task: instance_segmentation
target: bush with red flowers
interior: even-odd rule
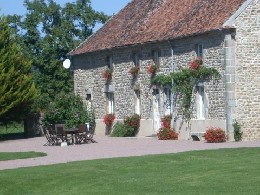
[[[159,140],[177,140],[178,138],[178,133],[176,133],[174,129],[170,127],[171,125],[171,123],[172,115],[166,115],[162,118],[161,119],[161,128],[160,128],[158,133],[157,134]]]
[[[163,127],[170,128],[172,116],[170,113],[169,115],[165,115],[162,119],[161,117],[161,126]]]
[[[149,67],[148,65],[147,71],[149,74],[154,75],[159,71],[159,67],[156,65],[150,65]]]
[[[141,119],[140,115],[136,114],[134,114],[134,115],[126,117],[124,120],[124,124],[125,124],[131,127],[136,129],[137,130],[139,129],[140,125],[140,119]]]
[[[103,77],[106,81],[110,81],[112,78],[112,70],[108,68],[106,68],[105,71],[104,70],[102,77],[103,75]]]
[[[214,127],[210,127],[204,134],[205,140],[209,143],[215,143],[226,142],[226,139],[227,137],[224,131],[220,128]]]
[[[189,69],[194,70],[196,70],[200,68],[203,63],[203,62],[202,58],[197,57],[195,60],[191,61],[189,65]]]
[[[159,130],[159,132],[157,134],[159,140],[178,140],[178,132],[177,134],[173,128],[161,127]]]
[[[106,114],[103,118],[103,122],[107,125],[105,126],[111,127],[115,119],[115,115],[113,114]]]
[[[137,77],[138,73],[139,75],[140,68],[136,66],[135,66],[131,68],[130,68],[128,72],[129,73],[134,77]]]

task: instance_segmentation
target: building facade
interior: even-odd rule
[[[75,93],[80,95],[86,105],[91,104],[95,110],[97,126],[96,127],[96,134],[105,134],[105,125],[102,121],[103,116],[108,113],[114,113],[118,121],[136,113],[141,115],[141,124],[138,136],[149,136],[157,133],[160,126],[160,118],[170,113],[174,116],[173,125],[175,129],[179,134],[179,139],[190,139],[191,134],[200,134],[206,131],[207,127],[213,126],[224,128],[232,141],[233,135],[233,129],[232,124],[236,119],[242,126],[244,140],[251,140],[260,139],[260,115],[259,42],[259,0],[236,1],[230,8],[230,14],[226,14],[225,18],[221,23],[221,28],[209,27],[205,24],[203,32],[193,32],[191,26],[191,33],[179,35],[182,30],[179,24],[174,27],[176,35],[167,35],[169,28],[167,21],[165,24],[168,28],[157,29],[156,35],[145,34],[142,30],[138,34],[141,38],[137,40],[136,30],[133,35],[129,34],[127,39],[121,35],[112,43],[109,36],[112,32],[107,30],[114,29],[116,34],[121,29],[113,23],[120,23],[123,17],[129,13],[133,6],[139,6],[139,12],[145,12],[149,9],[148,13],[159,14],[166,12],[165,19],[167,19],[167,13],[171,12],[175,7],[178,11],[179,6],[169,0],[162,1],[148,0],[142,1],[142,6],[139,1],[134,0],[114,17],[95,34],[70,53],[74,74],[74,85]],[[201,83],[196,88],[193,95],[193,113],[190,127],[183,121],[178,111],[178,105],[174,100],[174,95],[169,87],[151,86],[151,76],[147,71],[148,66],[152,64],[158,65],[160,70],[157,74],[168,74],[188,65],[191,60],[197,56],[202,57],[204,62],[203,66],[216,68],[221,75],[221,80]],[[148,14],[145,18],[136,16],[138,21],[144,25],[151,21],[151,29],[158,21]],[[106,69],[113,69],[111,82],[107,82],[102,76]],[[134,79],[128,70],[135,66],[140,68],[138,76]],[[196,4],[196,0],[185,0],[184,4],[190,2]],[[214,6],[224,6],[224,2],[220,1]],[[203,5],[201,10],[197,10],[198,14],[197,18],[201,17]],[[133,19],[125,22],[131,24]],[[170,5],[171,9],[164,9]],[[100,44],[93,46],[100,40]],[[149,8],[144,7],[149,4]],[[214,18],[209,20],[214,22]],[[201,19],[201,23],[206,22]],[[123,28],[127,29],[129,25]]]

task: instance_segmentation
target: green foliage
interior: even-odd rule
[[[236,119],[233,124],[234,132],[234,137],[235,141],[241,141],[242,139],[243,132],[241,130],[241,126]]]
[[[34,69],[33,76],[40,93],[45,95],[38,98],[43,99],[36,102],[36,109],[41,111],[45,109],[45,105],[49,104],[43,104],[47,93],[49,95],[48,99],[53,100],[60,91],[67,93],[72,92],[73,86],[73,77],[72,72],[65,70],[62,66],[62,62],[67,58],[66,55],[80,43],[93,33],[93,30],[97,22],[103,23],[109,18],[104,13],[95,11],[91,8],[90,0],[78,0],[73,3],[66,3],[63,8],[53,0],[25,0],[24,4],[27,10],[25,17],[15,16],[9,16],[10,25],[15,29],[20,36],[19,42],[29,58],[32,59],[33,71]]]
[[[111,135],[113,137],[124,137],[126,133],[126,125],[120,122],[116,122],[114,126],[113,125],[113,129]]]
[[[136,135],[138,132],[140,125],[140,119],[141,119],[140,115],[136,114],[134,114],[134,115],[126,117],[124,120],[124,124],[129,127],[132,127],[129,129],[128,130],[126,134],[126,136],[132,137]],[[131,130],[132,128],[133,130],[133,131]]]
[[[111,135],[113,137],[131,137],[135,136],[135,128],[132,127],[124,123],[118,122],[113,126],[113,129]]]
[[[183,117],[188,121],[191,119],[191,114],[192,112],[191,107],[192,95],[194,87],[200,82],[208,81],[212,79],[218,80],[221,76],[218,71],[214,68],[213,68],[201,66],[196,69],[184,68],[176,72],[170,73],[170,75],[158,75],[153,78],[152,77],[151,83],[157,85],[168,86],[172,86],[172,90],[175,94],[180,103]]]
[[[67,94],[61,93],[55,98],[53,102],[50,103],[44,114],[43,122],[45,125],[54,124],[64,124],[68,127],[78,127],[79,124],[90,123],[93,125],[95,119],[94,117],[93,110],[90,108],[84,108],[82,100],[79,96],[75,96],[74,94]]]
[[[21,48],[17,44],[15,35],[11,31],[5,18],[0,17],[0,87],[0,121],[6,123],[9,121],[23,119],[30,106],[33,102],[37,96],[37,91],[34,84],[31,74],[31,61],[26,58],[23,54]]]

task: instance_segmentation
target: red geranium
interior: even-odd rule
[[[103,72],[103,78],[108,81],[110,81],[112,78],[112,70],[108,68],[104,70],[106,71]]]
[[[133,66],[135,67],[130,68],[128,72],[129,73],[134,77],[137,77],[138,73],[139,75],[140,68],[137,66]]]
[[[203,63],[203,62],[202,58],[198,57],[196,59],[191,62],[190,61],[189,68],[192,70],[196,70],[200,68],[200,67]]]
[[[106,125],[107,126],[111,127],[115,119],[115,115],[113,114],[107,114],[103,117],[103,121]]]
[[[215,143],[226,142],[226,138],[227,138],[225,133],[221,128],[217,128],[211,127],[204,133],[205,140],[209,143]]]
[[[149,74],[154,75],[159,71],[159,67],[156,65],[150,65],[149,67],[148,65],[147,71]]]

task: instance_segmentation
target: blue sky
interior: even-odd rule
[[[132,0],[91,0],[92,4],[92,7],[97,11],[102,11],[107,14],[110,15],[118,13],[125,5],[131,1]],[[0,15],[4,15],[13,14],[23,15],[26,13],[26,9],[23,5],[24,0],[0,0]],[[75,2],[75,0],[56,0],[56,2],[62,5],[68,2]]]

